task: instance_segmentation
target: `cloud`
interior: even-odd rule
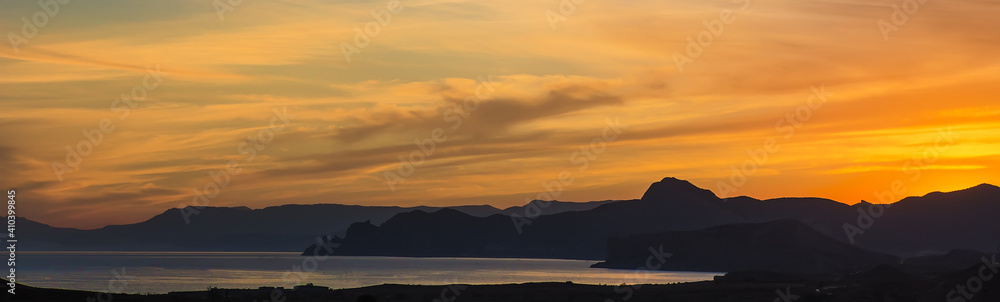
[[[564,114],[580,111],[594,107],[623,104],[622,98],[598,91],[589,91],[582,87],[573,87],[564,89],[551,91],[535,100],[523,100],[506,98],[485,100],[447,98],[444,105],[433,109],[423,110],[399,110],[375,113],[369,116],[356,118],[354,121],[362,125],[337,129],[332,137],[341,143],[355,143],[374,136],[404,132],[408,129],[420,129],[451,128],[472,136],[492,136],[502,134],[514,126]]]
[[[580,200],[637,197],[649,182],[673,175],[710,187],[731,177],[731,167],[739,165],[768,138],[778,139],[780,147],[738,193],[764,198],[782,195],[816,195],[844,201],[859,200],[900,174],[891,168],[933,142],[936,129],[949,127],[962,136],[913,189],[914,194],[981,183],[1000,170],[996,98],[1000,77],[1000,41],[990,17],[1000,12],[997,2],[965,0],[927,3],[885,41],[876,22],[891,17],[893,0],[865,1],[844,0],[752,2],[681,74],[674,58],[725,9],[738,9],[732,1],[630,1],[626,3],[587,1],[553,31],[544,12],[558,9],[557,2],[521,1],[490,2],[455,0],[408,2],[349,64],[344,58],[339,43],[350,43],[385,1],[334,2],[318,0],[244,2],[220,20],[209,1],[134,2],[69,3],[18,53],[0,46],[0,130],[7,139],[0,148],[2,181],[24,191],[40,221],[65,226],[91,226],[138,221],[190,199],[191,190],[211,180],[208,175],[235,159],[244,169],[212,204],[264,207],[283,203],[339,202],[361,204],[458,204],[464,201],[510,205],[523,203],[519,196],[537,192],[539,183],[565,169],[579,172],[564,196]],[[399,160],[418,148],[414,143],[440,127],[449,135],[394,194],[388,190],[381,173],[398,168]],[[56,180],[50,163],[64,160],[67,146],[76,146],[104,118],[114,119],[116,127],[62,183]],[[145,67],[159,64],[172,75],[123,119],[109,105],[142,81]],[[606,118],[617,118],[629,128],[583,171],[569,157],[600,134]],[[251,160],[238,146],[267,126],[275,108],[287,108],[297,118]],[[813,87],[822,85],[835,94],[822,108],[813,109],[789,137],[775,126],[805,105]],[[20,17],[37,12],[37,3],[11,3],[1,11],[4,29],[19,30]],[[475,92],[480,77],[492,79],[496,89],[473,110],[460,109]]]

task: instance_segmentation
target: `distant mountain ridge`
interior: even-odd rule
[[[819,232],[839,241],[848,242],[844,224],[858,225],[860,214],[871,204],[863,203],[850,206],[822,198],[783,198],[760,200],[748,197],[721,198],[684,180],[668,177],[651,185],[639,200],[591,202],[587,203],[549,202],[540,217],[532,218],[522,225],[523,232],[519,235],[509,214],[525,215],[525,207],[511,207],[502,210],[489,206],[459,206],[445,212],[433,207],[387,207],[328,204],[275,206],[261,209],[212,207],[202,208],[189,225],[185,224],[178,209],[170,209],[141,223],[109,226],[94,230],[58,228],[19,218],[19,233],[33,240],[22,242],[23,250],[136,250],[159,251],[300,251],[322,235],[336,235],[343,244],[339,253],[358,255],[376,254],[397,256],[408,255],[494,257],[523,257],[603,260],[607,255],[608,238],[673,231],[692,231],[734,223],[757,223],[788,219],[798,220]],[[1000,242],[1000,222],[993,217],[1000,212],[1000,187],[983,184],[968,189],[945,193],[937,192],[918,197],[908,197],[892,205],[861,234],[854,236],[856,247],[906,257],[965,249],[986,252],[996,251]],[[435,238],[430,229],[453,238],[429,248],[406,238]],[[368,244],[374,238],[399,243],[393,250],[383,251]],[[348,234],[353,223],[369,232],[365,236]],[[441,229],[440,225],[449,225],[457,230]]]
[[[186,224],[181,214],[181,209],[170,209],[143,222],[124,225],[112,225],[93,230],[81,230],[69,228],[59,228],[18,217],[19,234],[32,240],[22,242],[18,249],[27,250],[113,250],[168,251],[298,251],[321,235],[344,235],[351,222],[366,221],[381,224],[396,214],[413,211],[433,212],[443,208],[422,206],[415,207],[369,206],[333,204],[314,204],[310,205],[285,205],[254,209],[246,207],[204,207],[198,209],[199,214],[190,217],[190,224]],[[488,205],[447,207],[475,217],[481,217],[519,211],[522,207],[516,206],[501,210]],[[563,202],[552,202],[553,206],[545,214],[588,209],[616,201],[602,201],[585,203]]]

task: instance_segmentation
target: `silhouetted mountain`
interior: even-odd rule
[[[395,255],[457,256],[458,252],[464,253],[482,252],[468,256],[485,257],[531,257],[602,260],[607,256],[607,239],[614,237],[675,231],[689,231],[736,223],[757,223],[794,218],[817,231],[841,242],[849,242],[844,224],[858,225],[860,212],[871,212],[867,203],[850,206],[821,198],[781,198],[762,201],[747,197],[720,199],[711,192],[675,178],[665,178],[650,186],[641,199],[603,204],[590,210],[558,213],[536,217],[515,217],[505,220],[500,217],[455,217],[454,213],[447,215],[408,214],[395,221],[393,230],[369,225],[373,239],[347,237],[337,254],[364,255],[368,254]],[[996,248],[1000,221],[990,215],[1000,212],[1000,189],[990,185],[981,185],[970,189],[949,193],[932,193],[925,196],[907,198],[878,213],[864,232],[853,237],[858,247],[899,255],[909,255],[962,248],[986,251]],[[430,238],[443,231],[441,225],[462,229],[482,229],[484,236],[472,232],[451,232],[452,240],[445,240],[430,248],[407,238]],[[397,245],[391,250],[370,247],[373,242],[387,239]],[[547,208],[542,207],[542,214],[546,214]]]
[[[436,256],[441,257],[500,257],[511,256],[512,243],[518,236],[508,224],[510,220],[508,216],[496,214],[485,218],[479,218],[451,209],[443,209],[430,213],[419,210],[398,214],[378,227],[369,222],[355,223],[350,226],[345,239],[335,241],[341,244],[334,254],[341,255],[407,256],[422,257]],[[415,224],[420,224],[420,232],[410,232]],[[313,256],[314,245],[305,253]],[[320,255],[325,255],[325,250],[315,251]],[[498,228],[501,224],[508,228]]]
[[[971,188],[948,193],[934,192],[921,197],[908,197],[880,211],[869,203],[864,202],[850,206],[832,200],[817,198],[779,198],[760,201],[746,196],[716,200],[707,190],[700,193],[702,199],[730,214],[726,216],[696,217],[712,221],[726,220],[725,217],[735,217],[731,222],[763,222],[784,219],[795,219],[832,238],[846,242],[853,238],[855,244],[866,249],[903,256],[910,256],[931,253],[942,253],[955,249],[969,249],[983,251],[992,251],[1000,248],[1000,222],[992,213],[1000,213],[1000,188],[986,183]],[[651,198],[665,200],[675,200],[676,192],[686,190],[697,193],[676,179],[669,178],[662,180],[672,185],[653,184],[644,196],[644,200]],[[851,235],[845,230],[845,223],[857,228],[863,232]]]
[[[697,187],[688,182],[674,178],[666,178],[651,185],[642,199],[603,204],[591,210],[561,213],[536,217],[509,218],[503,217],[491,217],[480,219],[472,217],[457,217],[443,213],[402,214],[387,221],[386,225],[403,226],[407,227],[388,228],[357,225],[372,232],[371,239],[353,238],[350,233],[335,254],[347,255],[444,256],[458,256],[456,251],[490,251],[471,256],[486,257],[560,258],[600,260],[605,258],[608,237],[677,230],[695,230],[719,225],[747,221],[740,214],[726,208],[727,204],[709,191]],[[449,235],[451,239],[433,246],[440,254],[432,254],[422,242],[414,242],[409,238],[432,238],[443,232],[439,228],[443,223],[458,229],[474,228],[486,231],[489,235],[480,235],[473,232],[465,232]],[[378,243],[386,241],[394,246],[384,251]],[[310,254],[315,247],[311,247],[305,252]],[[548,209],[542,208],[543,213]]]
[[[197,210],[197,215],[189,215],[190,225],[184,222],[181,209],[170,209],[143,222],[125,225],[113,225],[93,230],[82,230],[67,228],[59,228],[18,217],[18,233],[33,240],[21,242],[22,250],[106,250],[185,251],[300,251],[306,242],[315,242],[317,237],[323,235],[343,236],[352,222],[365,221],[380,224],[397,214],[416,210],[432,212],[442,208],[422,206],[415,207],[369,206],[329,204],[287,205],[255,209],[244,207],[204,207]],[[447,207],[477,217],[484,217],[523,210],[523,207],[511,207],[503,210],[487,205]],[[543,215],[593,208],[610,201],[584,203],[568,202],[553,202]]]
[[[331,204],[312,205],[286,205],[253,210],[246,207],[204,207],[197,210],[199,214],[189,216],[190,224],[185,223],[181,209],[170,209],[143,222],[125,225],[112,225],[93,230],[57,229],[43,224],[30,222],[20,231],[23,236],[32,240],[23,244],[25,250],[169,250],[228,251],[292,251],[301,249],[303,242],[313,242],[317,236],[327,234],[342,234],[349,224],[359,219],[370,220],[380,223],[398,213],[415,209],[398,207],[375,207]],[[438,208],[418,207],[427,210],[435,210]]]
[[[842,225],[846,222],[855,220],[857,212],[849,206],[832,200],[820,198],[803,198],[789,197],[764,200],[759,200],[744,196],[724,199],[723,206],[748,221],[762,222],[786,219],[795,219],[805,223],[817,231],[839,240],[846,240]]]
[[[75,242],[78,238],[84,235],[87,231],[69,228],[62,228],[52,227],[48,225],[30,220],[23,217],[16,217],[16,230],[19,236],[23,238],[40,238],[29,242],[26,240],[21,242],[18,246],[19,249],[28,250],[63,250],[65,245],[58,243],[68,240]]]
[[[534,204],[537,208],[541,209],[543,215],[551,215],[565,212],[584,211],[590,210],[605,204],[620,202],[622,200],[611,200],[584,202],[542,201],[538,200],[534,200],[523,206],[514,206],[503,209],[501,213],[508,215],[519,215],[523,216],[530,215],[530,210],[525,210],[529,205]],[[466,211],[462,211],[474,216],[479,216]],[[546,205],[544,208],[541,207],[542,203]],[[483,215],[484,217],[489,215]]]
[[[452,206],[447,208],[453,209],[477,217],[487,217],[495,214],[499,214],[503,213],[503,210],[497,208],[489,205],[468,205],[464,206]]]
[[[658,270],[685,271],[705,271],[724,272],[746,270],[762,270],[778,272],[809,273],[846,273],[883,264],[899,263],[896,257],[864,250],[830,238],[795,220],[781,220],[767,223],[735,224],[714,227],[696,231],[675,231],[610,239],[608,243],[608,259],[592,267],[631,269],[653,265],[659,266]],[[656,259],[653,251],[673,254],[661,264],[657,261],[649,262],[649,258]]]
[[[415,215],[404,216],[406,228],[399,228],[391,237],[428,238],[427,232],[435,225],[445,223],[464,230],[470,229],[465,222],[493,235],[477,237],[467,231],[454,236],[469,235],[464,241],[445,242],[441,249],[456,251],[488,251],[491,256],[590,259],[605,259],[607,238],[672,231],[689,231],[727,224],[764,222],[785,219],[796,219],[837,240],[848,241],[845,224],[857,225],[862,212],[870,211],[867,202],[850,206],[821,198],[784,198],[761,200],[745,197],[720,199],[711,192],[675,178],[666,178],[651,185],[640,200],[579,203],[533,201],[531,207],[512,207],[500,210],[491,206],[460,206],[454,208],[472,216],[459,218],[453,216]],[[19,232],[33,240],[22,243],[24,250],[157,250],[280,251],[299,250],[320,235],[344,235],[351,223],[368,220],[375,229],[395,215],[415,211],[432,212],[440,209],[429,207],[379,207],[320,204],[316,205],[286,205],[261,209],[212,207],[203,208],[185,225],[180,209],[172,209],[141,223],[110,226],[95,230],[55,228],[20,218]],[[906,256],[948,251],[956,248],[989,251],[996,250],[1000,241],[1000,223],[991,214],[1000,212],[1000,187],[984,184],[969,189],[948,193],[935,192],[922,197],[910,197],[894,204],[868,221],[872,225],[852,237],[860,248]],[[358,255],[366,254],[363,246],[344,245],[345,250]],[[363,242],[361,238],[347,238],[345,244]],[[404,248],[395,251],[400,254],[415,254],[418,250],[408,251]],[[460,246],[473,243],[483,246],[478,249]],[[515,216],[497,218],[498,214]]]
[[[601,201],[579,202],[549,201],[534,200],[523,206],[512,206],[501,210],[489,205],[452,206],[448,207],[476,217],[487,217],[495,214],[514,215],[525,215],[531,211],[526,209],[533,203],[535,208],[542,209],[539,205],[544,204],[546,205],[542,211],[541,215],[551,215],[566,212],[590,210],[604,204],[619,202],[620,200],[607,200]]]
[[[971,188],[947,193],[933,192],[921,197],[907,197],[887,208],[882,216],[874,219],[871,227],[862,234],[855,237],[859,246],[875,250],[903,255],[918,255],[930,253],[942,253],[955,249],[969,249],[987,252],[996,251],[1000,246],[1000,219],[996,218],[1000,210],[1000,187],[987,184],[982,184]],[[858,205],[854,205],[855,214],[850,223],[857,225]]]

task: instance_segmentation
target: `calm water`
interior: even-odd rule
[[[647,275],[628,270],[615,270],[588,268],[595,261],[524,259],[457,258],[340,257],[330,257],[322,261],[310,262],[294,253],[111,252],[23,252],[18,254],[17,270],[19,282],[32,286],[131,293],[163,293],[171,291],[202,290],[212,286],[223,288],[256,288],[260,286],[290,286],[309,282],[333,288],[350,288],[388,283],[433,285],[457,283],[470,284],[488,284],[557,281],[591,284],[650,283],[667,283],[709,280],[718,273],[680,272],[654,272]]]

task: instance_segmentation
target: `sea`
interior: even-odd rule
[[[438,285],[451,284],[504,284],[534,282],[571,282],[581,284],[663,284],[709,280],[722,273],[628,270],[589,268],[596,261],[540,259],[363,257],[348,256],[304,257],[296,253],[274,252],[19,252],[16,265],[16,281],[29,286],[120,293],[165,293],[173,291],[197,291],[214,287],[225,288],[290,287],[310,283],[335,289],[387,284]]]

